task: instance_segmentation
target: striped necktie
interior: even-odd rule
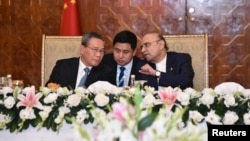
[[[120,67],[120,73],[119,78],[119,82],[118,86],[121,87],[125,86],[124,85],[124,75],[125,67]]]
[[[84,68],[85,73],[82,77],[78,86],[79,87],[80,87],[84,86],[89,72],[91,70],[87,67]]]

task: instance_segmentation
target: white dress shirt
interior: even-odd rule
[[[87,67],[86,65],[82,63],[81,59],[79,59],[79,64],[77,78],[75,88],[77,88],[79,84],[81,79],[84,75],[85,73],[84,68]],[[89,72],[91,71],[92,67],[88,67],[90,71]]]
[[[156,70],[160,71],[161,72],[165,72],[166,74],[166,66],[167,58],[167,54],[160,62],[156,63]]]

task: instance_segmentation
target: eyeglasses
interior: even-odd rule
[[[148,48],[150,46],[154,43],[156,42],[157,43],[162,40],[155,40],[157,41],[147,42],[144,43],[140,46],[142,50],[143,46],[144,47]]]
[[[105,50],[104,49],[100,49],[100,50],[96,48],[88,46],[85,46],[90,49],[92,49],[90,50],[94,53],[98,53],[98,52],[103,55],[104,53],[105,55]]]

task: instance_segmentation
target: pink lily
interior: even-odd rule
[[[172,108],[172,107],[175,102],[177,98],[178,93],[175,93],[173,89],[174,88],[168,87],[166,89],[162,90],[161,89],[158,93],[162,102],[167,106],[167,107]]]
[[[128,111],[126,106],[122,103],[114,103],[112,106],[113,112],[111,113],[112,115],[113,116],[118,119],[123,123],[125,123],[125,120],[124,113],[127,113]]]
[[[27,95],[18,95],[18,99],[21,100],[17,103],[17,107],[24,106],[25,106],[27,110],[31,110],[34,106],[35,107],[39,109],[42,109],[43,107],[39,100],[42,96],[42,94],[41,93],[35,94],[35,90],[34,86],[32,87],[30,87],[30,88],[26,94]]]

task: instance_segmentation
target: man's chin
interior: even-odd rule
[[[100,63],[101,62],[97,63],[93,63],[92,66],[95,67],[99,65]]]

